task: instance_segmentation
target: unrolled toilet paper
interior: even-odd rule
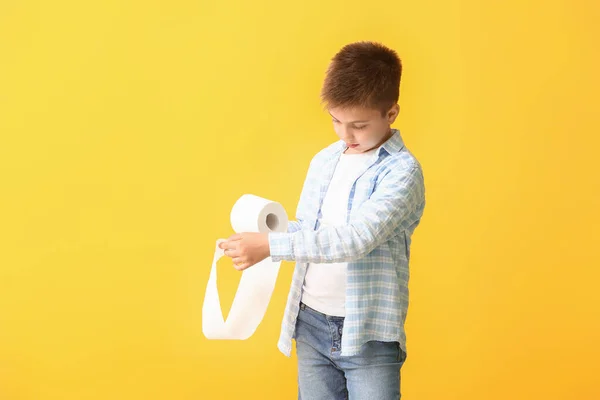
[[[217,286],[217,262],[225,254],[218,246],[224,239],[219,239],[216,243],[215,252],[209,278],[206,289],[202,313],[202,327],[204,335],[210,339],[239,339],[244,340],[252,336],[265,315],[277,278],[281,262],[273,262],[270,257],[243,271],[241,279],[228,316],[225,321],[221,308]],[[282,205],[276,202],[250,194],[245,194],[236,201],[230,213],[230,222],[233,229],[236,233],[249,232],[286,232],[288,227],[288,217]]]

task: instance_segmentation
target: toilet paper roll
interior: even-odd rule
[[[210,339],[236,339],[245,340],[252,336],[265,315],[277,278],[281,262],[273,262],[269,257],[242,272],[242,276],[227,319],[223,317],[217,286],[217,262],[225,254],[218,246],[225,239],[219,239],[216,243],[215,252],[209,278],[206,289],[202,313],[202,327],[204,335]],[[249,232],[286,232],[288,227],[288,216],[282,205],[278,203],[255,195],[245,194],[236,201],[230,213],[230,222],[233,229],[236,233]]]
[[[230,217],[230,222],[233,229],[236,233],[247,232],[258,232],[262,233],[275,232],[287,232],[288,218],[285,210],[281,204],[250,194],[245,194],[238,199],[231,210]]]

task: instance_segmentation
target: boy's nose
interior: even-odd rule
[[[349,130],[345,127],[342,126],[338,128],[338,133],[341,139],[344,140],[348,139],[351,136]]]
[[[354,138],[353,137],[349,132],[345,131],[342,131],[340,137],[341,135],[342,140],[346,142],[347,143],[352,143],[354,142]]]

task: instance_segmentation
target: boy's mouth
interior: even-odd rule
[[[348,147],[353,148],[355,148],[359,146],[359,144],[348,144]]]

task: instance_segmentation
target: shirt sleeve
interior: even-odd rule
[[[317,230],[300,230],[290,233],[269,232],[270,255],[273,261],[294,261],[302,263],[329,263],[346,262],[362,258],[391,237],[399,227],[408,228],[419,217],[417,213],[424,198],[424,185],[421,167],[417,163],[410,168],[399,171],[392,170],[387,173],[369,199],[362,204],[346,225],[324,226]]]
[[[293,233],[301,230],[306,229],[305,224],[304,208],[303,205],[307,202],[306,198],[308,195],[309,187],[311,180],[314,180],[315,169],[314,165],[315,165],[317,158],[318,154],[310,161],[306,177],[304,181],[299,200],[296,210],[295,220],[288,221],[288,226],[287,233]]]
[[[288,221],[288,224],[287,233],[293,233],[302,229],[302,222],[300,221]]]

